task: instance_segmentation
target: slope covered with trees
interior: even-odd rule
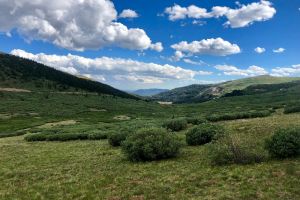
[[[138,99],[139,98],[124,92],[116,89],[108,85],[100,83],[95,81],[74,76],[36,62],[26,59],[11,55],[0,53],[0,88],[15,88],[26,89],[32,91],[73,91],[71,92],[80,91],[91,92],[100,94],[104,94],[116,96],[126,98]]]

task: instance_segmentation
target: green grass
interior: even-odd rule
[[[26,142],[23,136],[0,138],[0,199],[154,199],[299,199],[300,171],[300,159],[274,160],[269,158],[260,164],[213,167],[209,158],[207,145],[194,147],[184,146],[178,157],[159,161],[140,163],[133,163],[128,161],[119,148],[110,146],[107,140],[96,140],[57,142]],[[273,110],[272,115],[264,118],[245,119],[217,122],[225,127],[226,131],[240,138],[242,144],[251,144],[259,154],[267,154],[263,147],[265,139],[270,137],[276,129],[299,125],[300,114],[283,114],[284,105],[298,105],[300,97],[299,88],[290,90],[253,95],[222,98],[200,104],[162,105],[152,102],[139,101],[92,94],[72,94],[52,93],[46,95],[42,92],[22,93],[1,93],[0,110],[0,136],[13,136],[29,132],[34,133],[43,133],[54,131],[58,131],[62,133],[95,133],[99,132],[112,133],[124,128],[135,129],[146,127],[160,127],[167,121],[173,118],[202,118],[212,114],[252,112],[257,111]],[[51,126],[45,123],[56,123],[66,120],[75,120],[75,124]],[[188,129],[175,133],[185,143],[185,134],[193,125],[189,124]],[[126,120],[122,120],[117,116],[126,116]]]
[[[218,167],[212,167],[208,158],[206,145],[193,147],[184,146],[181,152],[177,158],[153,162],[137,163],[129,162],[122,153],[120,148],[111,147],[106,140],[96,141],[48,142],[27,143],[21,135],[17,137],[5,138],[0,139],[0,180],[1,184],[0,191],[0,199],[127,199],[296,199],[300,198],[299,186],[300,182],[300,159],[270,160],[259,164],[247,165],[233,165]],[[265,138],[271,136],[277,128],[295,126],[299,124],[300,118],[299,114],[282,115],[278,114],[266,118],[241,120],[221,122],[231,134],[238,134],[247,141],[255,143],[259,148]],[[177,134],[184,140],[184,131]]]

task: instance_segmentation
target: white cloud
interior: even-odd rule
[[[162,83],[173,80],[176,81],[189,80],[193,80],[196,75],[208,75],[212,72],[200,71],[195,71],[167,64],[163,65],[152,63],[141,62],[129,59],[115,58],[103,57],[91,59],[92,58],[87,58],[70,54],[61,56],[59,55],[35,54],[29,53],[22,50],[16,49],[11,52],[11,54],[33,60],[63,71],[78,75],[82,75],[96,80],[105,81],[110,84],[115,84],[119,80],[123,80],[138,83],[143,83],[147,84],[152,83]]]
[[[261,47],[257,47],[253,50],[257,53],[260,54],[265,52],[266,50],[266,49]]]
[[[279,49],[274,49],[273,52],[276,53],[282,53],[286,50],[283,48],[277,48]]]
[[[71,0],[67,1],[55,0],[47,1],[49,0],[0,0],[0,32],[6,33],[15,30],[28,41],[35,40],[40,40],[50,42],[60,47],[73,50],[97,49],[105,47],[119,47],[134,50],[142,50],[149,49],[152,43],[150,39],[143,29],[135,28],[128,28],[121,23],[117,22],[118,15],[113,3],[109,0]]]
[[[237,76],[254,76],[265,75],[269,73],[263,68],[258,66],[253,65],[249,67],[246,69],[240,69],[234,66],[230,65],[218,65],[214,67],[222,72],[223,70],[224,75]]]
[[[283,76],[287,76],[300,75],[300,64],[296,64],[298,65],[293,65],[290,67],[279,67],[272,69],[272,71],[271,75],[274,76],[282,77]]]
[[[138,17],[138,13],[137,15],[136,11],[130,9],[126,9],[124,10],[120,13],[119,18],[137,18]]]
[[[175,56],[179,58],[185,57],[183,53],[186,53],[192,55],[202,55],[202,54],[218,56],[226,56],[228,55],[240,53],[241,51],[238,45],[236,44],[231,44],[230,42],[226,41],[221,38],[215,38],[217,39],[211,38],[213,39],[204,39],[200,41],[194,41],[190,43],[183,41],[179,43],[175,44],[174,44],[170,47],[176,50]]]
[[[186,58],[182,60],[184,61],[184,62],[189,64],[196,65],[208,65],[206,63],[200,60],[201,61],[194,61],[190,59]]]
[[[228,7],[216,6],[212,8],[209,13],[205,8],[201,8],[193,5],[186,7],[182,7],[176,4],[172,7],[165,8],[165,13],[168,14],[169,20],[173,21],[181,19],[190,18],[200,19],[207,18],[213,18],[226,17],[228,21],[224,24],[234,28],[238,28],[248,26],[255,22],[264,21],[271,19],[275,15],[276,11],[271,2],[266,0],[262,0],[259,2],[254,2],[248,5],[244,5],[238,4],[239,8],[233,9]]]
[[[163,46],[161,42],[158,42],[154,44],[151,44],[149,48],[158,52],[164,51],[162,50],[164,49]]]

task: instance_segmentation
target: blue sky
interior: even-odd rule
[[[210,0],[163,0],[113,0],[71,0],[66,3],[56,0],[50,4],[45,1],[13,0],[0,0],[0,50],[9,53],[32,59],[73,74],[86,76],[124,90],[144,88],[171,88],[196,83],[211,83],[258,75],[269,74],[276,76],[300,76],[300,0],[276,0],[270,1],[250,0],[238,1]]]

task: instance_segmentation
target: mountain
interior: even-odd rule
[[[300,77],[275,77],[267,75],[260,76],[247,78],[216,84],[200,85],[192,85],[175,89],[155,95],[149,99],[156,101],[164,101],[176,103],[197,103],[206,101],[223,96],[234,91],[238,90],[242,90],[250,86],[256,85],[269,84],[275,84],[286,83],[294,81],[300,80]]]
[[[129,93],[141,96],[151,96],[156,95],[160,93],[170,91],[167,89],[161,89],[154,88],[150,89],[141,89],[133,91],[128,91]]]
[[[74,76],[69,74],[30,60],[7,54],[1,53],[0,56],[0,88],[10,88],[27,90],[32,91],[43,91],[76,92],[92,92],[100,94],[104,94],[116,96],[124,98],[139,99],[139,98],[135,96],[119,90],[105,84],[84,78]]]

